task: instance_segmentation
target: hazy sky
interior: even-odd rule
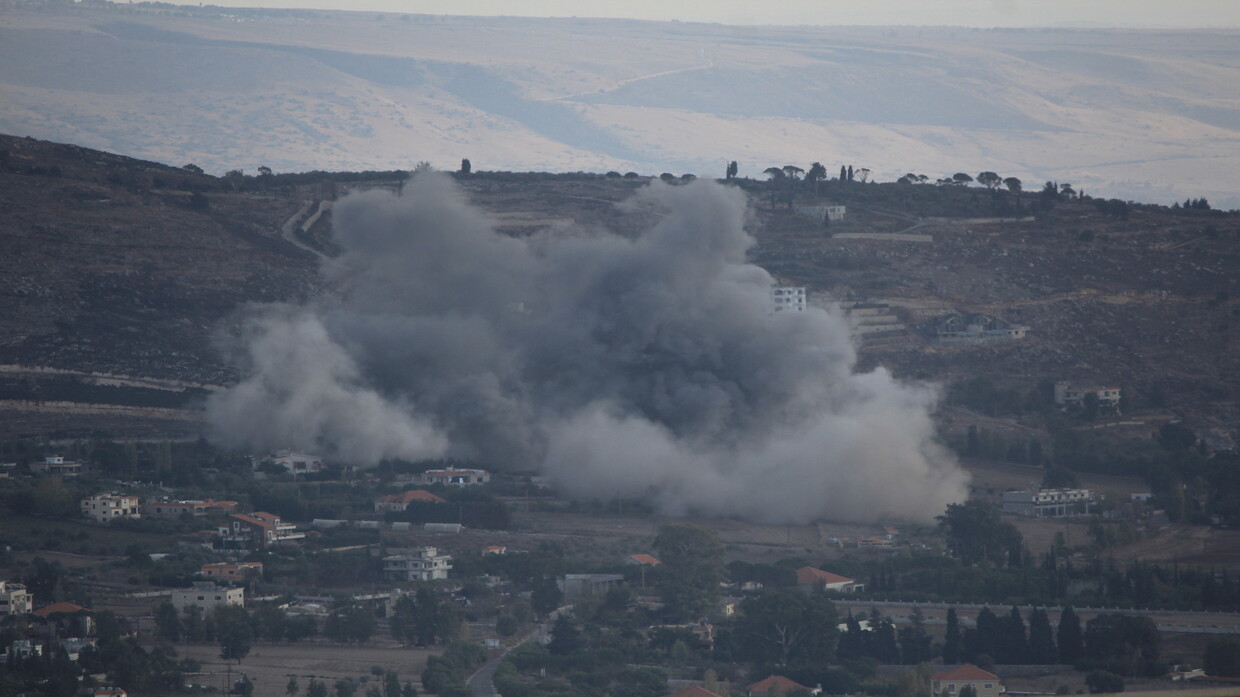
[[[751,0],[478,0],[217,0],[205,4],[240,7],[339,9],[434,14],[497,16],[616,17],[641,19],[716,22],[735,24],[903,25],[1010,26],[1138,26],[1161,27],[1240,27],[1240,3],[1235,0],[984,0],[776,0],[764,3]],[[173,0],[179,4],[201,4],[184,0]]]

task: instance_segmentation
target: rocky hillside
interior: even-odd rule
[[[1201,428],[1234,438],[1240,382],[1240,216],[1215,211],[1135,205],[1119,208],[1086,197],[988,191],[979,187],[825,182],[779,185],[740,179],[754,205],[755,260],[786,283],[809,286],[813,304],[843,303],[856,320],[863,367],[884,364],[901,375],[947,383],[985,375],[1001,388],[1027,393],[1048,379],[1122,385],[1133,408],[1170,409]],[[301,299],[316,292],[318,257],[330,251],[330,214],[314,217],[327,175],[290,175],[230,181],[175,167],[25,138],[0,137],[0,237],[0,404],[7,412],[7,433],[80,432],[81,428],[150,433],[173,423],[178,434],[194,435],[193,406],[204,391],[235,377],[212,339],[244,303]],[[472,201],[493,215],[503,232],[520,235],[569,222],[632,234],[638,219],[614,206],[648,181],[644,178],[483,172],[460,180]],[[1009,343],[944,347],[934,340],[935,324],[948,313],[979,313],[1029,327],[1026,339]],[[846,218],[824,226],[795,207],[844,204]],[[336,189],[395,184],[338,174]]]

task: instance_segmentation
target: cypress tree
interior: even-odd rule
[[[1043,608],[1036,608],[1031,614],[1029,622],[1029,662],[1035,664],[1050,664],[1055,662],[1058,656],[1048,615]]]
[[[946,618],[946,629],[945,638],[943,646],[943,660],[945,664],[952,665],[959,663],[961,658],[961,638],[957,615],[954,607],[949,607]]]
[[[1083,656],[1083,636],[1079,619],[1071,606],[1066,606],[1060,617],[1057,634],[1060,663],[1075,665]]]

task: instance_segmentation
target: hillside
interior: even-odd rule
[[[752,259],[787,283],[809,286],[813,304],[856,306],[862,366],[886,365],[901,376],[947,384],[979,376],[1024,395],[1046,380],[1064,379],[1124,386],[1131,407],[1156,415],[1153,425],[1177,415],[1223,440],[1233,438],[1240,373],[1235,350],[1240,312],[1240,217],[1216,212],[1133,205],[1126,219],[1103,213],[1093,201],[1066,198],[1042,209],[1037,192],[1014,196],[979,188],[825,182],[815,189],[798,181],[790,191],[796,205],[846,204],[848,217],[827,227],[770,201],[770,184],[740,179],[754,209]],[[246,303],[304,299],[316,293],[318,258],[306,242],[329,253],[330,215],[301,237],[291,231],[307,219],[322,192],[321,175],[244,180],[235,192],[226,180],[73,146],[4,136],[0,140],[0,206],[6,251],[0,267],[0,390],[9,434],[105,429],[121,435],[169,429],[178,436],[198,433],[194,408],[204,391],[236,377],[212,340],[230,314]],[[483,172],[457,181],[506,234],[525,235],[552,225],[575,224],[633,235],[643,215],[616,207],[648,180],[596,175],[515,175]],[[1025,341],[981,346],[939,346],[932,340],[935,319],[951,312],[980,312],[1031,327]],[[336,174],[341,191],[380,184],[345,181],[358,175]]]
[[[688,172],[716,177],[733,158],[750,177],[773,164],[815,161],[864,165],[885,181],[912,170],[936,176],[983,167],[1030,181],[1069,181],[1093,194],[1165,203],[1203,195],[1222,208],[1240,207],[1240,193],[1231,176],[1240,155],[1237,64],[1234,31],[976,30],[945,28],[751,28],[690,23],[568,19],[476,18],[354,12],[275,11],[96,3],[7,3],[0,19],[0,131],[80,144],[177,164],[194,162],[214,173],[268,166],[278,171],[400,169],[424,160],[446,169],[465,157],[488,170]]]

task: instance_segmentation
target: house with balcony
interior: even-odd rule
[[[486,470],[449,467],[445,469],[428,470],[419,474],[413,475],[412,479],[414,483],[428,486],[438,484],[446,486],[457,487],[473,486],[485,484],[490,481],[490,475]]]
[[[446,579],[452,567],[450,555],[442,554],[435,547],[427,546],[414,549],[408,553],[389,556],[383,558],[383,572],[385,580],[409,582],[414,581],[428,581]]]
[[[145,502],[142,507],[143,514],[149,517],[176,518],[186,515],[193,517],[203,517],[211,513],[234,512],[237,506],[237,501],[217,501],[209,498],[204,500],[176,500],[164,498]]]
[[[83,463],[74,461],[66,461],[63,456],[48,456],[41,462],[33,462],[28,466],[33,474],[43,476],[50,476],[73,477],[80,476],[84,470]]]
[[[0,616],[25,614],[31,612],[34,596],[29,593],[23,584],[7,581],[0,581]]]
[[[1105,411],[1118,413],[1121,400],[1122,388],[1115,386],[1111,386],[1092,384],[1076,384],[1066,381],[1059,381],[1054,384],[1054,400],[1057,405],[1065,408],[1074,407],[1083,407],[1088,395],[1092,395],[1096,398],[1099,409]]]
[[[1006,691],[998,675],[996,675],[971,664],[967,664],[948,670],[933,674],[931,678],[931,689],[933,695],[953,697],[960,694],[961,690],[966,686],[972,686],[976,693],[977,697],[997,697]]]
[[[83,515],[97,522],[107,523],[121,518],[134,519],[141,518],[140,498],[136,496],[111,493],[101,493],[81,500],[80,507]]]
[[[1088,514],[1094,499],[1093,493],[1088,489],[1047,489],[1032,487],[1026,490],[1002,492],[1002,512],[1035,518],[1061,518]]]
[[[305,538],[305,533],[296,531],[295,525],[283,521],[276,515],[264,512],[255,512],[248,514],[235,513],[229,516],[229,525],[218,527],[218,537],[223,548],[237,548],[262,549],[288,544],[296,543]]]
[[[202,609],[207,614],[221,607],[232,606],[244,606],[245,591],[242,587],[233,588],[217,586],[214,582],[195,582],[192,588],[186,589],[174,589],[171,593],[169,601],[177,610],[182,615],[187,607],[196,606]]]

